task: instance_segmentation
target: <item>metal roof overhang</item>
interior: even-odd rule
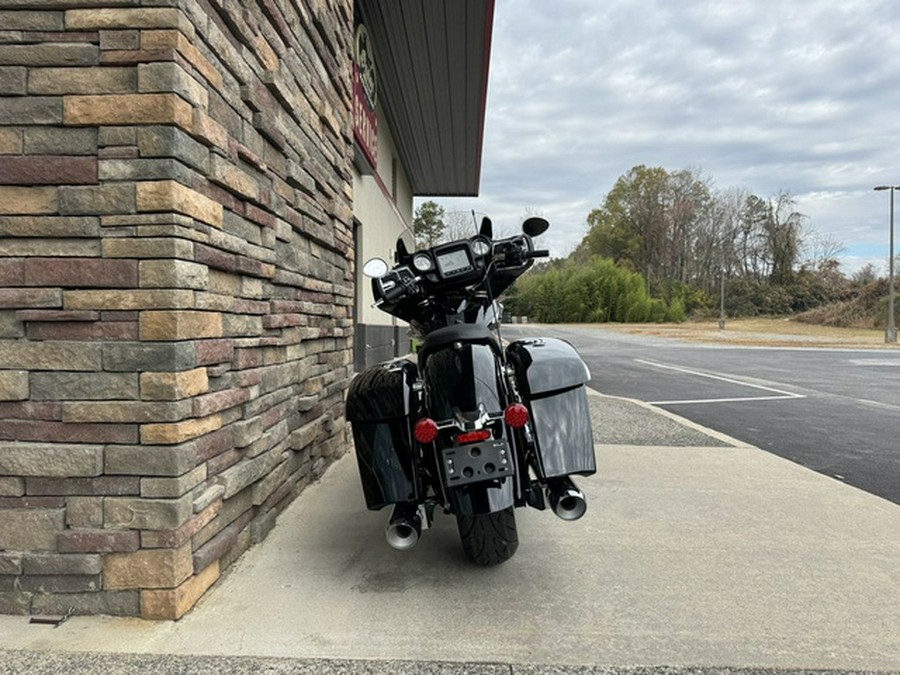
[[[379,98],[402,163],[406,169],[413,193],[417,196],[476,196],[479,190],[482,147],[494,4],[494,0],[356,0],[372,41],[378,78]]]

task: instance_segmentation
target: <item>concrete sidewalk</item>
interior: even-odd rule
[[[69,650],[139,654],[204,655],[410,661],[401,672],[465,672],[435,662],[501,663],[500,672],[529,672],[525,664],[620,667],[642,665],[753,668],[900,670],[900,507],[754,448],[740,445],[629,401],[608,401],[649,430],[674,425],[694,445],[662,444],[671,434],[660,432],[660,444],[608,444],[598,432],[598,475],[578,481],[590,500],[585,518],[568,524],[545,512],[518,510],[520,549],[512,561],[494,569],[475,568],[463,560],[453,519],[441,515],[413,551],[395,552],[384,543],[383,528],[387,514],[365,511],[352,454],[344,457],[282,515],[268,540],[241,558],[190,614],[175,624],[99,617],[73,617],[57,628],[28,624],[28,617],[0,616],[0,648],[28,652],[0,654],[0,662],[28,664],[40,659],[40,652]],[[377,667],[324,669],[309,672],[392,672]],[[493,672],[494,666],[475,666],[469,672]]]

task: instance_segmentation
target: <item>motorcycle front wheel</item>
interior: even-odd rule
[[[456,516],[460,538],[465,555],[474,563],[481,566],[492,566],[500,564],[511,558],[518,548],[518,538],[514,507],[510,507],[494,513]]]

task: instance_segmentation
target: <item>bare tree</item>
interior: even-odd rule
[[[707,209],[703,211],[694,228],[690,251],[690,258],[687,279],[706,292],[713,292],[719,282],[720,275],[724,273],[726,277],[732,277],[743,272],[738,250],[743,213],[747,197],[747,191],[742,188],[730,188],[712,193]]]
[[[443,233],[442,241],[455,241],[473,236],[478,231],[478,224],[475,219],[473,212],[459,210],[446,212],[444,220],[445,226]]]
[[[851,283],[856,286],[861,287],[865,286],[878,280],[880,276],[876,267],[871,261],[851,275]]]
[[[803,235],[803,255],[802,266],[812,269],[817,268],[827,261],[836,259],[847,249],[843,244],[830,236],[818,234],[809,227],[805,227]]]
[[[771,280],[776,283],[786,283],[792,279],[795,267],[798,263],[803,244],[803,227],[806,217],[795,210],[796,201],[789,192],[782,190],[774,198],[769,200],[770,208],[770,215],[765,224],[768,249],[771,259]]]

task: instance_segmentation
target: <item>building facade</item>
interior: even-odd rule
[[[357,265],[372,257],[380,257],[392,263],[398,237],[403,236],[410,251],[414,249],[412,225],[414,196],[476,196],[479,188],[482,147],[494,5],[493,0],[422,0],[398,3],[394,0],[365,0],[357,3],[356,21],[365,27],[369,55],[360,59],[377,73],[377,154],[359,151],[361,133],[355,133],[357,149],[354,156],[354,218],[359,230]],[[406,328],[372,306],[371,282],[362,278],[356,289],[356,315],[355,364],[357,369],[408,352],[409,344]],[[363,102],[353,108],[357,114]]]
[[[342,411],[354,366],[354,335],[369,334],[356,350],[382,356],[399,351],[395,329],[371,315],[358,263],[377,254],[388,259],[397,236],[410,227],[413,194],[457,194],[452,177],[477,175],[467,159],[438,182],[413,161],[451,120],[443,115],[419,122],[426,134],[403,124],[408,110],[424,110],[434,97],[417,74],[397,73],[394,50],[408,54],[447,46],[418,40],[412,30],[438,31],[481,50],[479,66],[467,71],[477,82],[481,114],[467,123],[479,156],[492,2],[324,0],[0,0],[0,613],[60,614],[68,611],[176,619],[185,614],[244,550],[265,538],[279,514],[305,486],[353,446]],[[360,23],[368,25],[380,93],[373,109],[377,134],[354,118],[357,41]],[[365,155],[374,137],[378,159]]]

